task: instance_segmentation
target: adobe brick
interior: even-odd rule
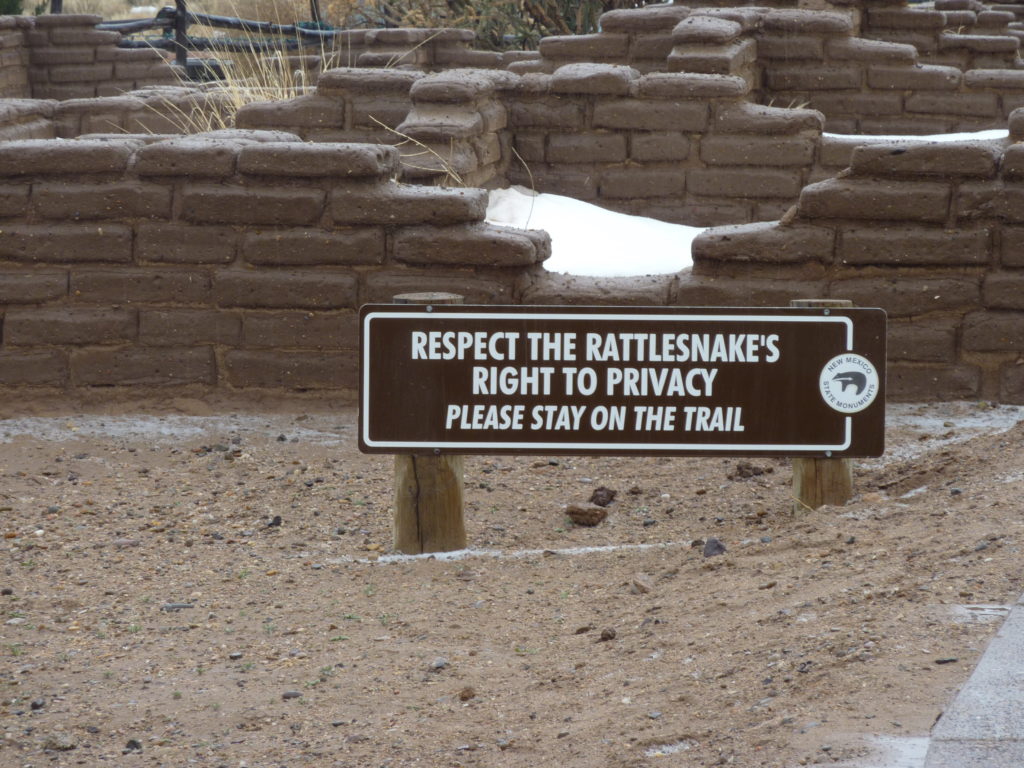
[[[1024,227],[1003,226],[998,236],[1000,256],[1000,263],[1005,267],[1024,267]]]
[[[996,309],[1024,310],[1024,273],[1017,271],[1001,271],[997,272],[991,272],[985,276],[983,283],[983,301],[985,306]]]
[[[804,36],[787,35],[783,36],[764,36],[757,39],[758,59],[790,61],[788,60],[820,61],[825,58],[824,40],[819,36]]]
[[[643,76],[638,83],[638,93],[642,96],[654,98],[691,98],[695,99],[726,98],[740,98],[750,91],[749,83],[742,77],[731,75],[688,73],[678,73],[650,73]]]
[[[770,138],[755,136],[729,135],[719,135],[712,134],[702,137],[700,144],[700,157],[706,163],[713,165],[792,166],[802,166],[810,164],[814,158],[816,143],[808,138]]]
[[[730,20],[700,14],[689,16],[678,23],[672,31],[673,39],[677,44],[686,45],[702,44],[723,45],[731,42],[741,35],[743,30],[741,25]]]
[[[547,170],[543,168],[531,168],[528,173],[519,163],[509,167],[507,174],[510,183],[524,185],[543,189],[549,193],[571,197],[581,200],[591,200],[597,197],[597,186],[595,174],[586,170],[566,170],[562,168]]]
[[[981,35],[959,34],[945,32],[939,38],[939,47],[940,51],[955,50],[962,50],[980,53],[1016,53],[1019,47],[1019,41],[1017,37],[998,35]]]
[[[1024,90],[1024,70],[998,69],[973,69],[964,73],[964,84],[972,89],[979,89],[990,88],[1002,90]]]
[[[132,169],[141,176],[174,176],[227,177],[234,174],[238,155],[242,145],[236,141],[213,138],[187,137],[156,142],[143,147],[136,152]]]
[[[597,34],[562,36],[550,36],[541,39],[538,49],[544,59],[572,59],[580,61],[591,61],[597,59],[622,59],[628,54],[629,36],[625,34]]]
[[[416,265],[520,267],[537,263],[550,256],[550,240],[547,233],[481,223],[467,226],[443,227],[424,226],[403,228],[393,236],[392,255],[397,262]]]
[[[0,352],[0,386],[61,386],[66,383],[68,375],[67,354],[59,350],[47,350],[17,351],[5,350]]]
[[[1012,144],[1003,151],[1001,166],[1001,174],[1003,178],[1010,179],[1019,179],[1024,178],[1024,144]]]
[[[216,383],[216,365],[211,348],[172,348],[164,347],[153,349],[135,347],[118,349],[78,349],[72,351],[70,360],[71,378],[74,383],[81,386],[170,386],[186,384],[204,384],[211,385]]]
[[[257,128],[270,127],[274,128],[345,127],[345,106],[343,101],[329,99],[319,95],[311,94],[284,101],[257,102],[245,105],[239,109],[236,115],[236,126],[243,128]]]
[[[584,120],[583,105],[579,103],[558,97],[514,101],[510,106],[509,117],[511,126],[515,128],[540,128],[577,130],[582,129]]]
[[[408,94],[414,82],[425,76],[423,72],[396,68],[386,69],[362,68],[340,68],[329,70],[321,74],[317,84],[317,93],[340,91],[346,93],[401,93]]]
[[[980,279],[976,277],[933,276],[929,277],[870,277],[842,279],[832,282],[831,295],[851,299],[856,306],[880,307],[893,317],[905,317],[919,315],[929,312],[944,312],[979,306],[981,297]]]
[[[625,277],[597,277],[544,272],[524,280],[521,299],[524,304],[594,306],[664,306],[667,302],[675,275],[665,275]]]
[[[123,172],[127,167],[132,153],[143,145],[142,140],[126,139],[116,141],[85,139],[56,142],[47,139],[15,141],[0,143],[0,176],[105,173]]]
[[[293,390],[356,389],[358,385],[358,352],[329,352],[230,350],[225,355],[225,370],[227,381],[231,386],[242,388],[284,389]]]
[[[196,184],[186,184],[181,191],[181,216],[188,221],[197,223],[252,224],[266,226],[316,224],[323,213],[325,194],[322,190],[308,188],[219,186]]]
[[[153,346],[191,346],[209,344],[236,346],[240,343],[242,323],[240,313],[228,310],[176,308],[172,309],[140,309],[139,314],[139,344]]]
[[[903,94],[892,93],[814,93],[808,95],[809,104],[812,109],[819,110],[828,118],[844,115],[860,116],[869,115],[900,115],[903,111]],[[823,142],[832,139],[823,137]]]
[[[76,65],[52,65],[47,68],[47,75],[50,83],[61,84],[85,82],[86,83],[109,80],[113,75],[113,67],[111,63],[100,62],[92,64]]]
[[[889,323],[887,329],[886,357],[890,360],[925,362],[955,362],[958,318],[943,317],[939,319],[923,319],[897,320]]]
[[[0,305],[31,303],[41,303],[66,296],[68,291],[68,272],[45,270],[21,272],[5,269],[0,284]]]
[[[396,128],[398,134],[406,135],[425,143],[437,143],[450,145],[453,140],[463,139],[478,136],[483,132],[483,119],[475,107],[460,107],[425,105],[416,106]]]
[[[868,21],[871,28],[876,30],[881,28],[904,29],[927,29],[940,30],[946,26],[946,17],[942,12],[931,10],[900,8],[875,8],[868,11]]]
[[[800,215],[820,219],[850,219],[922,221],[944,223],[948,216],[950,192],[949,185],[936,182],[917,182],[885,180],[834,179],[806,186],[800,193]]]
[[[723,75],[735,75],[744,72],[756,59],[756,42],[752,39],[741,39],[729,44],[716,46],[677,46],[667,59],[669,71]]]
[[[677,161],[686,159],[689,155],[690,147],[689,139],[681,133],[664,131],[653,132],[633,133],[630,140],[630,157],[634,160],[643,162],[648,161]]]
[[[72,46],[62,46],[60,47],[52,47],[34,48],[31,52],[31,60],[34,65],[67,65],[90,64],[96,61],[96,48],[91,46],[76,47]]]
[[[512,278],[504,280],[493,277],[472,275],[462,270],[446,274],[437,269],[428,270],[395,269],[374,271],[365,274],[361,301],[387,303],[396,295],[404,293],[430,291],[451,292],[464,296],[466,303],[495,304],[504,305],[513,303]]]
[[[136,315],[134,310],[119,308],[102,308],[54,307],[50,308],[8,308],[4,321],[4,341],[7,346],[29,346],[121,343],[134,340],[136,335]]]
[[[337,178],[384,177],[397,173],[399,156],[396,148],[374,144],[318,144],[289,142],[285,143],[259,143],[242,147],[238,160],[238,171],[244,174],[297,177],[330,176]]]
[[[935,90],[950,91],[958,88],[962,80],[962,73],[957,68],[934,65],[919,65],[913,66],[878,65],[869,66],[867,73],[868,86],[873,89],[914,90]]]
[[[640,198],[674,196],[682,195],[685,189],[685,173],[684,169],[646,168],[625,168],[608,170],[602,175],[599,187],[599,195],[604,198]]]
[[[790,300],[798,298],[819,298],[825,294],[825,283],[814,281],[783,279],[746,279],[727,276],[723,278],[692,273],[680,275],[671,304],[679,306],[726,306],[771,307],[787,306]]]
[[[119,32],[77,28],[54,28],[49,31],[49,42],[55,46],[92,46],[115,45],[122,39]]]
[[[547,160],[554,163],[611,163],[624,161],[627,156],[625,134],[602,132],[600,133],[570,134],[551,134],[548,139]]]
[[[978,367],[969,365],[918,364],[897,362],[887,366],[886,388],[888,397],[893,400],[902,401],[975,399],[979,396],[981,389],[981,373]]]
[[[33,186],[31,201],[35,215],[43,219],[73,220],[136,217],[169,218],[171,209],[171,191],[169,187],[132,181],[116,181],[99,184],[44,182]]]
[[[32,93],[33,97],[41,99],[64,100],[84,98],[91,98],[97,96],[97,89],[95,84],[40,84],[32,85]]]
[[[30,188],[28,184],[17,185],[13,184],[0,185],[0,218],[11,217],[19,217],[23,215],[27,209]]]
[[[387,132],[381,124],[393,128],[405,120],[412,106],[411,100],[405,99],[376,95],[374,96],[354,96],[350,99],[348,107],[352,126],[372,128],[380,132]]]
[[[1024,222],[1024,190],[1017,184],[1005,185],[999,182],[967,182],[959,185],[956,198],[956,209],[960,220],[967,220],[996,218],[1012,223]]]
[[[708,119],[708,107],[705,101],[683,101],[623,99],[601,100],[594,106],[593,127],[598,128],[696,132],[705,130]]]
[[[357,298],[357,279],[354,273],[323,270],[289,271],[285,272],[266,270],[226,270],[215,273],[213,291],[216,304],[223,307],[330,309],[343,309],[355,307]]]
[[[156,268],[141,269],[91,270],[76,270],[71,273],[69,293],[74,299],[96,304],[130,305],[140,303],[183,304],[208,302],[210,297],[210,279],[206,273],[193,271],[173,271]]]
[[[693,169],[688,172],[687,190],[700,195],[745,198],[769,198],[774,197],[795,198],[800,191],[802,184],[800,171],[788,171],[771,169],[747,168],[739,169],[717,167],[710,169]]]
[[[638,71],[628,66],[591,63],[575,63],[562,66],[555,70],[551,77],[550,92],[555,93],[618,95],[623,96],[628,94],[632,84],[641,76]]]
[[[912,140],[905,143],[865,145],[853,149],[852,168],[855,176],[906,176],[913,177],[926,176],[991,178],[995,176],[1002,149],[996,142],[979,141],[944,143],[916,143]]]
[[[960,93],[954,97],[944,93],[915,93],[907,96],[904,102],[906,111],[912,113],[956,115],[973,117],[977,116],[986,117],[1000,115],[998,95],[994,93]]]
[[[834,232],[829,228],[809,226],[781,226],[775,221],[716,227],[706,230],[695,238],[691,248],[694,261],[766,262],[773,263],[831,262],[835,237]]]
[[[979,311],[968,314],[964,319],[962,330],[962,345],[965,350],[982,352],[1019,351],[1024,347],[1024,313],[1011,311]]]
[[[117,224],[105,224],[101,226],[52,224],[44,225],[11,224],[0,227],[0,258],[24,262],[77,262],[119,262],[126,263],[132,260],[132,245],[131,228]]]
[[[838,263],[856,265],[912,266],[968,266],[989,264],[991,260],[991,232],[986,228],[975,228],[951,230],[941,227],[874,224],[868,227],[840,228],[837,255]]]
[[[836,66],[772,66],[765,69],[766,84],[769,88],[776,91],[796,90],[800,91],[858,89],[862,86],[863,72],[861,67],[856,65]]]
[[[450,224],[483,220],[487,206],[487,192],[477,189],[425,187],[388,182],[383,184],[368,184],[338,185],[331,190],[327,212],[334,225],[377,224],[402,226],[416,224]]]
[[[385,259],[385,239],[383,227],[364,227],[328,232],[307,229],[291,230],[262,230],[244,233],[242,240],[242,253],[245,260],[251,264],[277,266],[302,265],[380,265]]]
[[[251,347],[329,349],[356,349],[359,345],[359,327],[358,316],[355,312],[341,313],[280,312],[248,312],[244,318],[244,346]]]
[[[870,63],[887,62],[896,62],[908,64],[912,64],[917,61],[918,51],[913,45],[852,37],[831,38],[826,42],[825,51],[829,59],[840,61],[857,61]]]
[[[609,11],[602,14],[600,18],[602,30],[606,32],[644,32],[670,30],[691,12],[689,8],[685,6],[660,4],[633,9],[621,9]]]
[[[68,28],[81,27],[92,28],[103,21],[102,16],[93,14],[45,14],[34,17],[34,25],[41,29]]]
[[[546,147],[546,136],[542,133],[517,133],[513,139],[513,144],[515,151],[525,163],[544,162]]]
[[[779,108],[748,103],[726,105],[716,109],[713,115],[710,128],[717,133],[737,133],[771,135],[794,135],[803,131],[820,132],[824,124],[824,116],[816,110]]]
[[[629,60],[637,64],[636,60],[647,59],[654,59],[660,65],[671,52],[674,46],[672,35],[669,33],[659,34],[639,35],[634,37],[632,41],[629,56]]]
[[[225,264],[234,260],[236,253],[237,232],[231,227],[191,226],[180,224],[142,222],[136,226],[135,255],[139,262],[154,262],[204,264]]]
[[[825,12],[817,10],[789,9],[778,9],[768,11],[763,18],[764,29],[801,33],[825,33],[840,34],[852,32],[853,27],[852,22],[847,14],[835,12]]]

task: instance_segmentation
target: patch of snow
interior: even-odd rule
[[[1002,139],[1008,137],[1008,129],[992,129],[983,131],[945,134],[921,135],[880,135],[823,133],[822,137],[844,139],[861,139],[873,142],[890,141],[914,141],[937,142],[948,142],[970,140],[981,140]]]
[[[534,193],[522,186],[490,191],[486,220],[491,223],[520,228],[548,231],[552,241],[552,256],[543,264],[548,271],[582,276],[617,277],[674,273],[692,266],[691,243],[703,228],[668,223],[649,218],[613,212],[585,202],[558,195]]]

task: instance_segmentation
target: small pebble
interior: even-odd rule
[[[601,631],[600,637],[600,641],[603,642],[609,641],[615,639],[617,635],[615,628],[606,628]]]
[[[285,691],[282,695],[282,699],[287,700],[300,698],[302,696],[301,692],[292,690],[290,691]]]
[[[449,663],[447,659],[443,657],[439,657],[431,662],[430,667],[430,671],[439,671],[444,669],[448,667]]]

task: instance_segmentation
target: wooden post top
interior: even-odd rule
[[[463,295],[445,292],[415,292],[395,295],[392,300],[394,304],[436,304],[447,305],[462,304],[464,300]]]

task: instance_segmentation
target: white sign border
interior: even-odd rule
[[[828,445],[677,443],[611,443],[499,442],[377,441],[369,438],[369,421],[371,388],[369,379],[372,321],[376,319],[435,319],[447,317],[466,319],[531,320],[550,320],[700,322],[808,322],[838,323],[846,326],[846,352],[853,352],[853,321],[850,317],[826,315],[714,315],[595,313],[465,312],[409,312],[380,310],[367,313],[363,325],[362,405],[363,419],[361,438],[366,446],[377,449],[450,449],[511,450],[526,451],[530,449],[593,452],[602,450],[631,452],[670,451],[748,451],[754,453],[763,451],[836,452],[847,450],[852,442],[852,418],[846,415],[843,443]]]

